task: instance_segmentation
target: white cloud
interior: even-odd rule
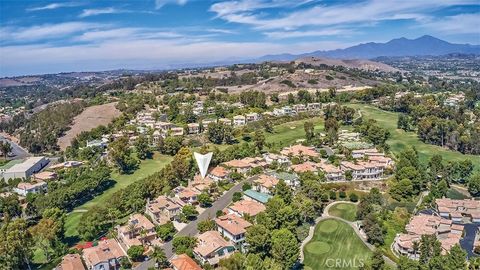
[[[444,18],[433,20],[422,25],[424,27],[429,29],[435,32],[449,34],[477,34],[477,38],[480,38],[478,29],[480,22],[480,13],[466,13],[452,16],[448,16]]]
[[[232,30],[226,29],[214,28],[210,28],[205,30],[207,31],[207,32],[223,34],[235,34],[236,32]]]
[[[100,9],[84,9],[80,15],[78,16],[81,18],[92,16],[100,15],[104,14],[108,14],[121,13],[125,12],[125,11],[110,7],[106,8]]]
[[[29,27],[4,27],[0,28],[0,34],[2,42],[20,42],[27,41],[40,40],[50,38],[60,38],[65,36],[71,34],[82,32],[100,27],[105,25],[95,23],[77,22],[65,22],[67,23],[51,24],[47,24]]]
[[[189,1],[187,0],[155,0],[155,9],[160,9],[164,6],[171,3],[179,5],[184,5]]]
[[[52,3],[47,5],[36,7],[25,9],[28,11],[36,11],[47,10],[51,10],[66,7],[73,7],[81,5],[78,3]]]

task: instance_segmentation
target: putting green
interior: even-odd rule
[[[357,206],[355,204],[347,202],[343,202],[345,203],[337,203],[331,206],[329,210],[328,211],[329,215],[339,217],[345,220],[350,221],[355,221],[356,219]]]
[[[338,226],[338,222],[337,221],[332,219],[329,219],[322,222],[323,226],[322,226],[317,229],[325,233],[330,233],[336,231]]]
[[[306,250],[310,253],[317,255],[320,255],[329,252],[331,247],[330,246],[328,243],[319,241],[314,241],[316,242],[311,242],[306,245]]]

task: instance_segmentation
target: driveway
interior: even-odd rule
[[[198,222],[203,221],[208,219],[212,219],[216,218],[216,212],[225,208],[231,203],[234,192],[242,192],[242,187],[245,182],[250,182],[252,178],[250,178],[237,184],[219,198],[218,200],[214,202],[212,206],[199,215],[196,220],[192,221],[186,225],[183,229],[176,234],[176,236],[194,236],[198,233],[197,226]],[[164,250],[167,258],[170,258],[174,256],[173,250],[172,241],[164,243],[162,247]],[[139,265],[134,269],[141,270],[146,270],[151,267],[154,267],[154,260],[148,260]]]
[[[480,227],[480,224],[477,224],[471,223],[469,224],[463,224],[465,232],[465,233],[464,237],[460,240],[460,246],[466,251],[469,258],[474,256],[473,249],[474,247],[474,243],[477,231]]]
[[[11,153],[14,155],[8,158],[9,159],[22,159],[27,157],[31,155],[23,148],[14,142],[10,140],[5,137],[0,135],[0,141],[10,143],[12,149]]]

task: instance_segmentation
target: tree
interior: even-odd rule
[[[236,192],[233,194],[232,201],[235,202],[240,201],[242,198],[242,193],[240,192]]]
[[[156,231],[159,238],[163,240],[161,241],[167,241],[171,239],[172,239],[176,232],[173,222],[169,221],[168,222],[157,227],[156,226]]]
[[[173,238],[172,246],[176,254],[181,254],[185,253],[190,256],[192,255],[193,249],[196,245],[198,240],[194,237],[186,236],[177,236]]]
[[[290,103],[290,105],[295,103],[295,98],[293,94],[291,93],[290,92],[287,96],[287,101],[289,105]]]
[[[290,203],[291,203],[293,195],[291,188],[286,184],[284,180],[279,180],[279,182],[277,184],[274,189],[274,195],[275,195],[283,199],[285,203],[289,204]]]
[[[248,228],[246,234],[246,241],[249,246],[249,252],[254,253],[259,255],[263,258],[267,255],[270,249],[270,233],[268,229],[264,225],[258,224],[259,225],[254,225]]]
[[[466,262],[467,254],[457,243],[456,245],[455,245],[451,248],[446,257],[446,269],[465,269],[467,264]]]
[[[120,173],[125,173],[129,172],[134,169],[135,169],[138,164],[138,161],[132,157],[131,158],[131,153],[130,149],[128,145],[128,137],[122,137],[109,144],[109,152],[108,150],[110,160],[117,168]]]
[[[261,152],[262,151],[265,144],[265,137],[263,131],[257,129],[254,134],[254,141],[255,145],[259,152]]]
[[[142,135],[135,141],[134,145],[136,150],[137,156],[139,158],[143,160],[147,158],[151,157],[152,153],[150,148],[148,142],[147,138],[143,135]]]
[[[304,124],[304,128],[306,136],[306,140],[309,141],[311,141],[314,137],[314,126],[312,122],[308,121],[307,120]]]
[[[163,249],[158,246],[154,246],[154,248],[153,252],[151,256],[154,260],[156,264],[157,268],[163,269],[169,267],[170,265],[170,264]]]
[[[0,151],[6,160],[8,157],[8,155],[12,150],[11,144],[7,141],[0,141]]]
[[[212,202],[212,199],[210,195],[204,192],[200,194],[197,199],[198,199],[198,201],[202,207],[207,207],[211,206]]]
[[[127,251],[127,255],[134,261],[139,261],[143,255],[144,249],[144,247],[140,245],[133,245],[135,246],[131,246]]]
[[[349,196],[350,201],[355,202],[359,201],[358,200],[358,195],[355,193],[350,193]]]
[[[290,269],[295,263],[298,257],[299,253],[299,249],[298,242],[296,238],[290,230],[286,229],[279,229],[281,230],[276,230],[272,232],[271,242],[272,240],[271,252],[272,258],[283,265],[285,269]]]
[[[167,136],[169,137],[165,138],[163,145],[163,149],[161,151],[163,154],[174,155],[182,148],[182,144],[183,138],[181,137]]]
[[[471,176],[468,182],[468,190],[471,194],[475,196],[479,194],[480,194],[480,173],[478,172]]]
[[[270,96],[270,100],[275,103],[278,103],[279,101],[279,97],[278,93],[272,93]]]
[[[391,195],[395,200],[400,201],[411,198],[411,197],[414,193],[414,189],[412,183],[413,182],[408,179],[404,179],[396,183],[391,187],[390,192]]]
[[[190,205],[185,205],[182,209],[182,214],[187,218],[185,219],[191,220],[197,217],[199,213],[198,212],[195,208],[194,206]]]
[[[384,261],[382,253],[379,249],[375,249],[371,259],[371,264],[372,270],[383,270],[385,265],[385,261]]]
[[[201,234],[207,231],[215,230],[215,228],[216,224],[214,220],[208,219],[206,220],[205,220],[198,222],[197,227],[197,228]]]
[[[30,259],[32,256],[32,252],[33,242],[32,237],[28,229],[28,225],[24,219],[17,219],[13,221],[6,221],[0,228],[0,265],[6,269],[30,269]]]
[[[50,250],[54,247],[54,243],[60,240],[58,236],[58,230],[64,228],[59,228],[55,221],[51,219],[47,218],[42,218],[36,225],[31,228],[31,232],[34,240],[36,244],[43,252],[48,262],[50,262],[51,258]]]

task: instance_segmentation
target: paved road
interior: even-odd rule
[[[197,226],[198,222],[212,218],[212,219],[216,217],[216,213],[218,210],[222,210],[228,206],[232,200],[233,193],[242,191],[242,185],[246,182],[252,179],[247,179],[237,184],[228,191],[217,200],[213,204],[210,208],[208,208],[197,217],[197,219],[189,223],[181,230],[175,235],[180,236],[193,236],[198,233]],[[164,250],[167,258],[171,258],[174,254],[173,255],[173,250],[172,241],[170,241],[165,243],[162,247]],[[135,268],[137,270],[146,270],[150,267],[154,267],[154,260],[149,260],[144,262]]]
[[[10,159],[22,159],[31,155],[23,148],[17,144],[8,139],[3,136],[0,135],[0,141],[5,141],[11,144],[12,149],[11,153],[14,155],[8,158]]]

